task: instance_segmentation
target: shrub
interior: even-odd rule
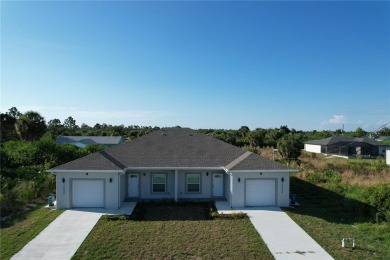
[[[342,179],[341,175],[338,173],[331,170],[325,170],[321,173],[317,173],[319,172],[313,173],[311,173],[306,177],[307,181],[317,184],[320,183],[329,183],[327,182],[334,183],[340,183]]]
[[[22,181],[13,189],[16,191],[18,200],[19,201],[23,203],[29,203],[29,202],[37,197],[36,186],[34,182],[35,181]]]
[[[371,187],[365,190],[363,194],[365,200],[371,205],[376,208],[377,212],[377,220],[380,221],[385,221],[389,211],[390,213],[390,184],[386,183],[375,187]]]

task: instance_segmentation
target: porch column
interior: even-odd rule
[[[179,184],[178,177],[178,170],[175,170],[174,187],[175,185],[174,194],[174,198],[177,203],[178,200],[178,189],[179,191],[178,182]]]
[[[232,199],[233,201],[233,181],[234,179],[232,173],[229,173],[228,171],[228,176],[230,179],[230,194],[229,192],[230,200],[230,208],[232,208],[233,203]]]

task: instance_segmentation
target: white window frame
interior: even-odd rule
[[[201,173],[186,173],[186,193],[192,193],[190,194],[197,193],[201,193]],[[199,182],[197,183],[190,183],[188,180],[189,177],[194,175],[197,175],[199,178]],[[198,184],[199,186],[199,190],[197,191],[189,191],[188,186],[190,184]]]
[[[167,189],[167,174],[165,173],[152,173],[151,176],[151,192],[154,193],[166,193]],[[165,182],[163,183],[155,183],[154,181],[154,177],[157,175],[165,178]],[[154,191],[154,184],[164,184],[164,191]]]

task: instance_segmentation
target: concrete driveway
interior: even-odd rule
[[[136,204],[136,202],[123,203],[125,204],[119,209],[112,210],[106,209],[96,209],[92,208],[84,209],[77,209],[67,210],[51,223],[39,234],[10,259],[71,259],[71,258],[96,224],[102,215],[107,214],[131,214]]]
[[[270,251],[277,260],[288,259],[333,259],[324,249],[290,218],[287,214],[277,207],[267,207],[249,208],[231,209],[227,202],[216,202],[216,206],[219,213],[228,214],[234,212],[243,212],[247,214],[250,220],[266,244]]]

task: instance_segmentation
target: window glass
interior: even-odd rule
[[[200,192],[200,174],[187,174],[187,192]]]
[[[152,192],[165,192],[166,190],[166,175],[164,174],[152,174]]]

